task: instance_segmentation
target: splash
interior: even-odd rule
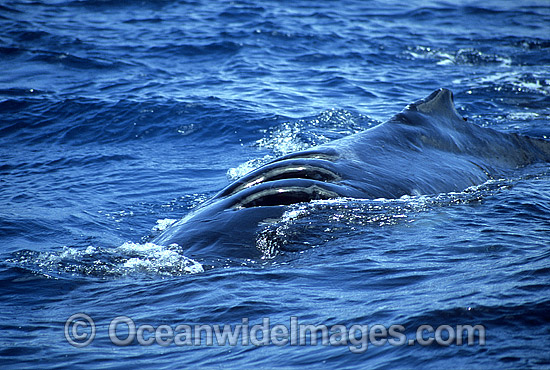
[[[177,249],[175,250],[150,243],[141,244],[137,243],[127,242],[117,248],[118,251],[129,256],[134,256],[126,260],[122,265],[122,267],[127,275],[131,275],[135,272],[140,272],[171,276],[176,275],[200,273],[204,271],[201,264],[180,254]]]
[[[160,232],[165,230],[170,226],[177,221],[179,221],[176,219],[161,219],[163,220],[158,220],[157,219],[156,224],[152,229],[153,232]]]
[[[6,262],[15,266],[25,268],[48,277],[63,278],[67,275],[88,276],[99,278],[134,276],[174,276],[204,272],[203,265],[181,254],[179,249],[175,247],[165,247],[156,245],[152,243],[137,243],[127,242],[116,248],[105,248],[90,246],[85,248],[66,246],[59,251],[43,252],[28,250],[23,250],[15,253]]]
[[[291,122],[285,122],[270,129],[265,131],[266,136],[256,141],[255,145],[260,148],[266,148],[272,150],[275,155],[279,156],[307,149],[313,146],[324,144],[333,140],[362,131],[379,123],[379,122],[362,115],[352,113],[346,110],[340,109],[329,109],[310,119]]]
[[[461,192],[442,193],[435,195],[403,196],[397,199],[363,199],[341,198],[322,200],[317,200],[307,203],[301,203],[291,206],[276,223],[265,223],[263,229],[256,238],[256,246],[263,252],[263,259],[273,259],[282,252],[301,252],[324,244],[345,234],[347,237],[379,232],[381,228],[415,222],[418,215],[438,208],[478,202],[495,193],[511,186],[515,180],[506,179],[490,180],[483,184],[470,187]]]
[[[380,122],[363,115],[355,114],[343,109],[329,109],[309,119],[303,119],[292,122],[285,122],[263,131],[264,136],[252,144],[259,149],[267,149],[273,153],[259,158],[251,159],[240,165],[227,171],[227,176],[230,181],[234,181],[278,157],[291,153],[304,150],[319,145],[324,144],[339,138],[365,130],[380,123]]]

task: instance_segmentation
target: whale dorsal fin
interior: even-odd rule
[[[440,88],[432,93],[427,97],[409,105],[405,108],[404,112],[410,111],[414,111],[429,115],[435,115],[442,116],[453,119],[463,120],[462,116],[456,111],[453,100],[453,95],[451,91],[444,88]]]

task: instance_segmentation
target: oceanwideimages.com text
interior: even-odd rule
[[[349,325],[337,324],[331,325],[303,323],[295,316],[291,316],[286,323],[272,323],[270,318],[264,318],[258,323],[251,323],[248,318],[242,318],[239,324],[163,324],[155,326],[148,324],[138,324],[129,316],[118,316],[110,321],[104,333],[115,346],[139,345],[146,346],[154,345],[167,346],[289,346],[344,346],[354,353],[364,353],[370,345],[377,346],[389,345],[396,346],[429,346],[433,345],[448,346],[453,345],[462,346],[485,345],[486,331],[483,325],[473,325],[465,324],[432,326],[428,324],[421,325],[411,331],[399,324],[386,326],[381,324],[355,324]],[[81,312],[68,318],[64,328],[65,337],[70,344],[76,347],[84,347],[90,345],[98,334],[95,321],[88,315]]]

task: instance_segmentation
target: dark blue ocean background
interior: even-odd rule
[[[440,87],[453,90],[458,111],[473,124],[550,139],[550,3],[545,0],[509,1],[243,1],[5,0],[0,5],[0,366],[5,369],[250,368],[550,368],[550,173],[548,164],[537,164],[461,193],[372,201],[341,201],[299,205],[289,210],[302,216],[279,221],[277,236],[299,246],[270,260],[229,260],[216,267],[190,259],[184,254],[147,242],[171,221],[180,218],[236,178],[279,155],[306,148],[372,127]],[[240,324],[247,317],[252,326],[269,317],[271,324],[288,324],[292,315],[308,325],[402,324],[409,340],[419,325],[485,325],[486,345],[370,346],[364,353],[354,354],[345,346],[303,345],[171,346],[113,345],[107,334],[110,321],[121,314],[132,318],[137,325]],[[65,320],[79,311],[88,314],[98,326],[95,340],[85,348],[72,347],[64,337]]]

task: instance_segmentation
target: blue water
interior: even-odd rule
[[[0,7],[0,365],[9,369],[98,368],[326,368],[550,368],[550,173],[548,164],[536,164],[462,193],[370,201],[334,201],[292,206],[284,219],[258,237],[258,243],[276,239],[287,250],[271,260],[230,260],[214,267],[173,250],[148,243],[154,235],[238,177],[277,156],[316,145],[374,126],[441,86],[453,90],[458,111],[471,122],[503,131],[550,138],[550,4],[546,1],[316,1],[125,1],[7,0]],[[115,345],[107,334],[110,321],[123,314],[139,325],[241,324],[246,317],[252,327],[268,317],[271,324],[289,325],[292,316],[312,325],[403,325],[407,340],[414,339],[418,325],[484,325],[487,343],[468,345],[371,345],[362,353],[353,353],[348,345],[212,345],[142,345],[136,340],[127,346]],[[87,313],[98,329],[90,346],[72,347],[64,336],[65,321],[74,313]]]

